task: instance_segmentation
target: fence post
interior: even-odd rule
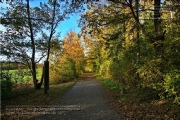
[[[47,92],[49,89],[49,61],[44,61],[44,93],[47,94]]]

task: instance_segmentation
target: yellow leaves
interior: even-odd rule
[[[152,104],[155,106],[162,105],[166,103],[166,101],[164,100],[159,100],[161,101],[156,101]]]
[[[68,58],[73,59],[75,61],[82,59],[82,58],[84,54],[84,50],[81,46],[80,42],[80,38],[78,36],[75,32],[71,32],[69,33],[68,33],[67,37],[64,41],[64,45],[63,46],[64,50],[64,54],[66,54]]]
[[[171,16],[167,14],[163,14],[162,17],[164,19],[169,19]]]
[[[127,47],[127,48],[131,46],[135,45],[134,40],[133,42],[131,35],[130,38],[126,38],[125,43],[125,47]]]
[[[91,16],[93,14],[89,11],[87,11],[86,14],[87,16]]]

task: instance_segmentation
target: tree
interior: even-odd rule
[[[179,51],[179,49],[175,47],[172,51],[170,43],[172,44],[176,43],[175,46],[179,46],[179,36],[176,36],[177,31],[180,31],[174,25],[178,25],[177,21],[180,17],[175,16],[179,9],[175,7],[174,12],[168,12],[167,8],[172,8],[172,2],[169,7],[166,2],[160,3],[162,1],[141,1],[137,0],[121,1],[112,1],[105,4],[99,4],[99,6],[93,6],[81,19],[82,31],[89,36],[91,36],[90,40],[93,44],[91,48],[87,50],[90,51],[89,56],[95,56],[94,62],[99,66],[95,69],[102,75],[110,77],[115,80],[119,80],[119,83],[124,85],[126,89],[130,88],[149,89],[157,92],[155,96],[164,97],[168,98],[167,92],[168,90],[169,98],[176,100],[179,99],[179,93],[177,89],[175,90],[173,89],[178,87],[179,78],[176,74],[178,68],[174,68],[177,61],[172,64],[167,61],[173,61],[175,60],[170,58],[175,55],[178,60],[179,55],[174,51]],[[172,26],[174,26],[174,34],[170,33],[170,30],[172,30]],[[170,19],[174,15],[175,20]],[[171,76],[175,75],[176,80]],[[168,69],[168,66],[174,66],[172,67]],[[106,65],[110,60],[110,64]],[[167,32],[170,35],[166,36]],[[171,17],[168,17],[169,13]],[[161,18],[166,17],[167,19]],[[104,70],[105,72],[100,71]]]
[[[84,54],[84,50],[81,44],[80,38],[78,36],[75,32],[72,31],[68,33],[66,37],[63,41],[62,49],[53,49],[53,51],[57,56],[52,55],[50,58],[51,63],[50,68],[50,69],[51,77],[50,75],[51,81],[52,83],[56,83],[65,82],[73,79],[79,76],[83,71]],[[57,53],[59,54],[56,54]]]
[[[3,14],[2,23],[7,27],[12,29],[12,31],[16,31],[16,33],[11,35],[13,38],[11,42],[12,42],[12,51],[11,51],[13,55],[11,57],[15,56],[19,60],[28,66],[31,71],[31,73],[33,77],[33,81],[35,88],[40,88],[42,84],[43,79],[43,75],[40,83],[38,83],[38,81],[36,77],[36,64],[46,57],[46,60],[50,59],[49,58],[50,52],[50,48],[51,40],[55,37],[56,29],[60,21],[62,21],[67,18],[69,13],[76,12],[76,11],[82,4],[71,1],[73,2],[64,1],[50,0],[46,3],[40,3],[40,6],[34,8],[30,7],[29,0],[23,1],[19,0],[19,1],[9,3],[10,7],[11,8],[7,8],[6,13],[1,13]],[[37,58],[37,53],[39,57],[39,55],[42,54],[42,56]],[[49,31],[49,35],[47,35],[46,31]],[[4,49],[8,48],[4,45]]]
[[[71,31],[71,32],[68,33],[67,36],[64,40],[63,50],[63,54],[69,59],[71,59],[74,63],[76,68],[75,69],[75,73],[78,74],[76,75],[81,74],[82,67],[81,63],[82,64],[84,56],[84,49],[83,49],[81,44],[80,39],[76,33]]]

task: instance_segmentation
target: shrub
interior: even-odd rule
[[[74,62],[70,59],[68,59],[64,57],[62,58],[54,64],[51,64],[50,69],[50,83],[54,84],[59,83],[66,82],[72,79],[76,78],[77,74],[76,73],[75,62]]]
[[[14,84],[11,79],[12,77],[12,75],[8,72],[1,72],[1,98],[4,99],[5,99],[11,96],[12,92],[13,84]]]
[[[173,99],[175,103],[176,102],[179,102],[180,100],[180,88],[179,90],[180,86],[180,71],[177,70],[171,71],[165,75],[165,81],[164,85],[165,93],[167,94],[163,94],[167,96],[162,96],[169,99]]]

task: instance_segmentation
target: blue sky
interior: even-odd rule
[[[77,14],[72,14],[74,15],[70,15],[70,18],[60,22],[57,29],[56,30],[56,31],[61,33],[60,36],[61,34],[60,39],[62,40],[65,36],[66,38],[66,34],[72,30],[77,33],[79,33],[81,29],[78,27],[77,19],[78,21],[80,18],[81,17]],[[46,0],[33,0],[30,5],[33,7],[34,6],[36,6],[40,4],[40,2],[48,1]]]
[[[80,32],[81,29],[78,27],[77,19],[78,21],[80,18],[81,17],[77,14],[72,14],[74,15],[70,15],[70,18],[66,20],[60,22],[60,23],[57,29],[56,30],[61,33],[60,39],[63,39],[70,30],[72,30],[76,32],[76,33]],[[30,5],[31,7],[38,6],[39,6],[40,2],[48,1],[46,0],[34,0],[32,1],[30,0]],[[3,7],[8,6],[5,4],[0,3],[0,8]],[[5,29],[1,24],[0,27],[0,31],[5,30]],[[161,0],[161,2],[164,2],[164,0]]]
[[[71,30],[76,32],[76,33],[80,32],[81,29],[78,27],[78,22],[76,21],[80,19],[80,16],[76,14],[75,14],[71,16],[70,19],[60,22],[59,27],[58,25],[57,31],[61,32],[61,39],[65,37],[67,33],[67,32],[71,31]]]
[[[81,29],[78,27],[78,22],[77,22],[80,18],[81,17],[77,14],[71,14],[73,15],[69,15],[69,19],[65,20],[60,22],[57,29],[56,28],[56,32],[60,32],[61,34],[59,35],[61,35],[59,39],[62,40],[63,40],[64,37],[66,37],[66,34],[71,31],[71,30],[77,32],[75,33],[79,33]],[[48,1],[46,0],[33,0],[35,1],[31,1],[30,5],[31,7],[39,5],[40,1]],[[4,3],[5,4],[0,3],[0,10],[2,13],[1,9],[2,11],[1,7],[5,7],[8,5]],[[5,31],[6,29],[7,28],[3,27],[0,23],[0,31]],[[0,61],[7,59],[5,57],[1,57]],[[37,56],[38,58],[38,55]]]
[[[66,20],[60,22],[60,24],[59,24],[57,29],[56,30],[56,31],[61,33],[60,39],[63,39],[69,31],[73,30],[74,31],[77,33],[80,32],[81,29],[78,27],[78,22],[77,22],[80,18],[81,17],[77,14],[73,14],[69,16],[71,17],[70,18]],[[31,7],[38,6],[40,2],[46,1],[48,0],[32,0],[34,1],[30,1],[30,5]],[[1,11],[1,7],[5,7],[8,6],[4,3],[5,4],[0,3],[0,9]],[[5,29],[1,24],[0,27],[0,31],[5,30]]]
[[[76,32],[76,33],[80,32],[81,29],[78,27],[77,19],[78,21],[80,18],[81,17],[77,14],[73,14],[69,16],[71,17],[70,18],[60,22],[60,24],[59,24],[57,29],[56,30],[61,33],[60,39],[62,39],[67,36],[65,35],[72,30]],[[30,5],[31,6],[33,7],[39,5],[41,1],[42,2],[46,1],[48,0],[33,0]]]

